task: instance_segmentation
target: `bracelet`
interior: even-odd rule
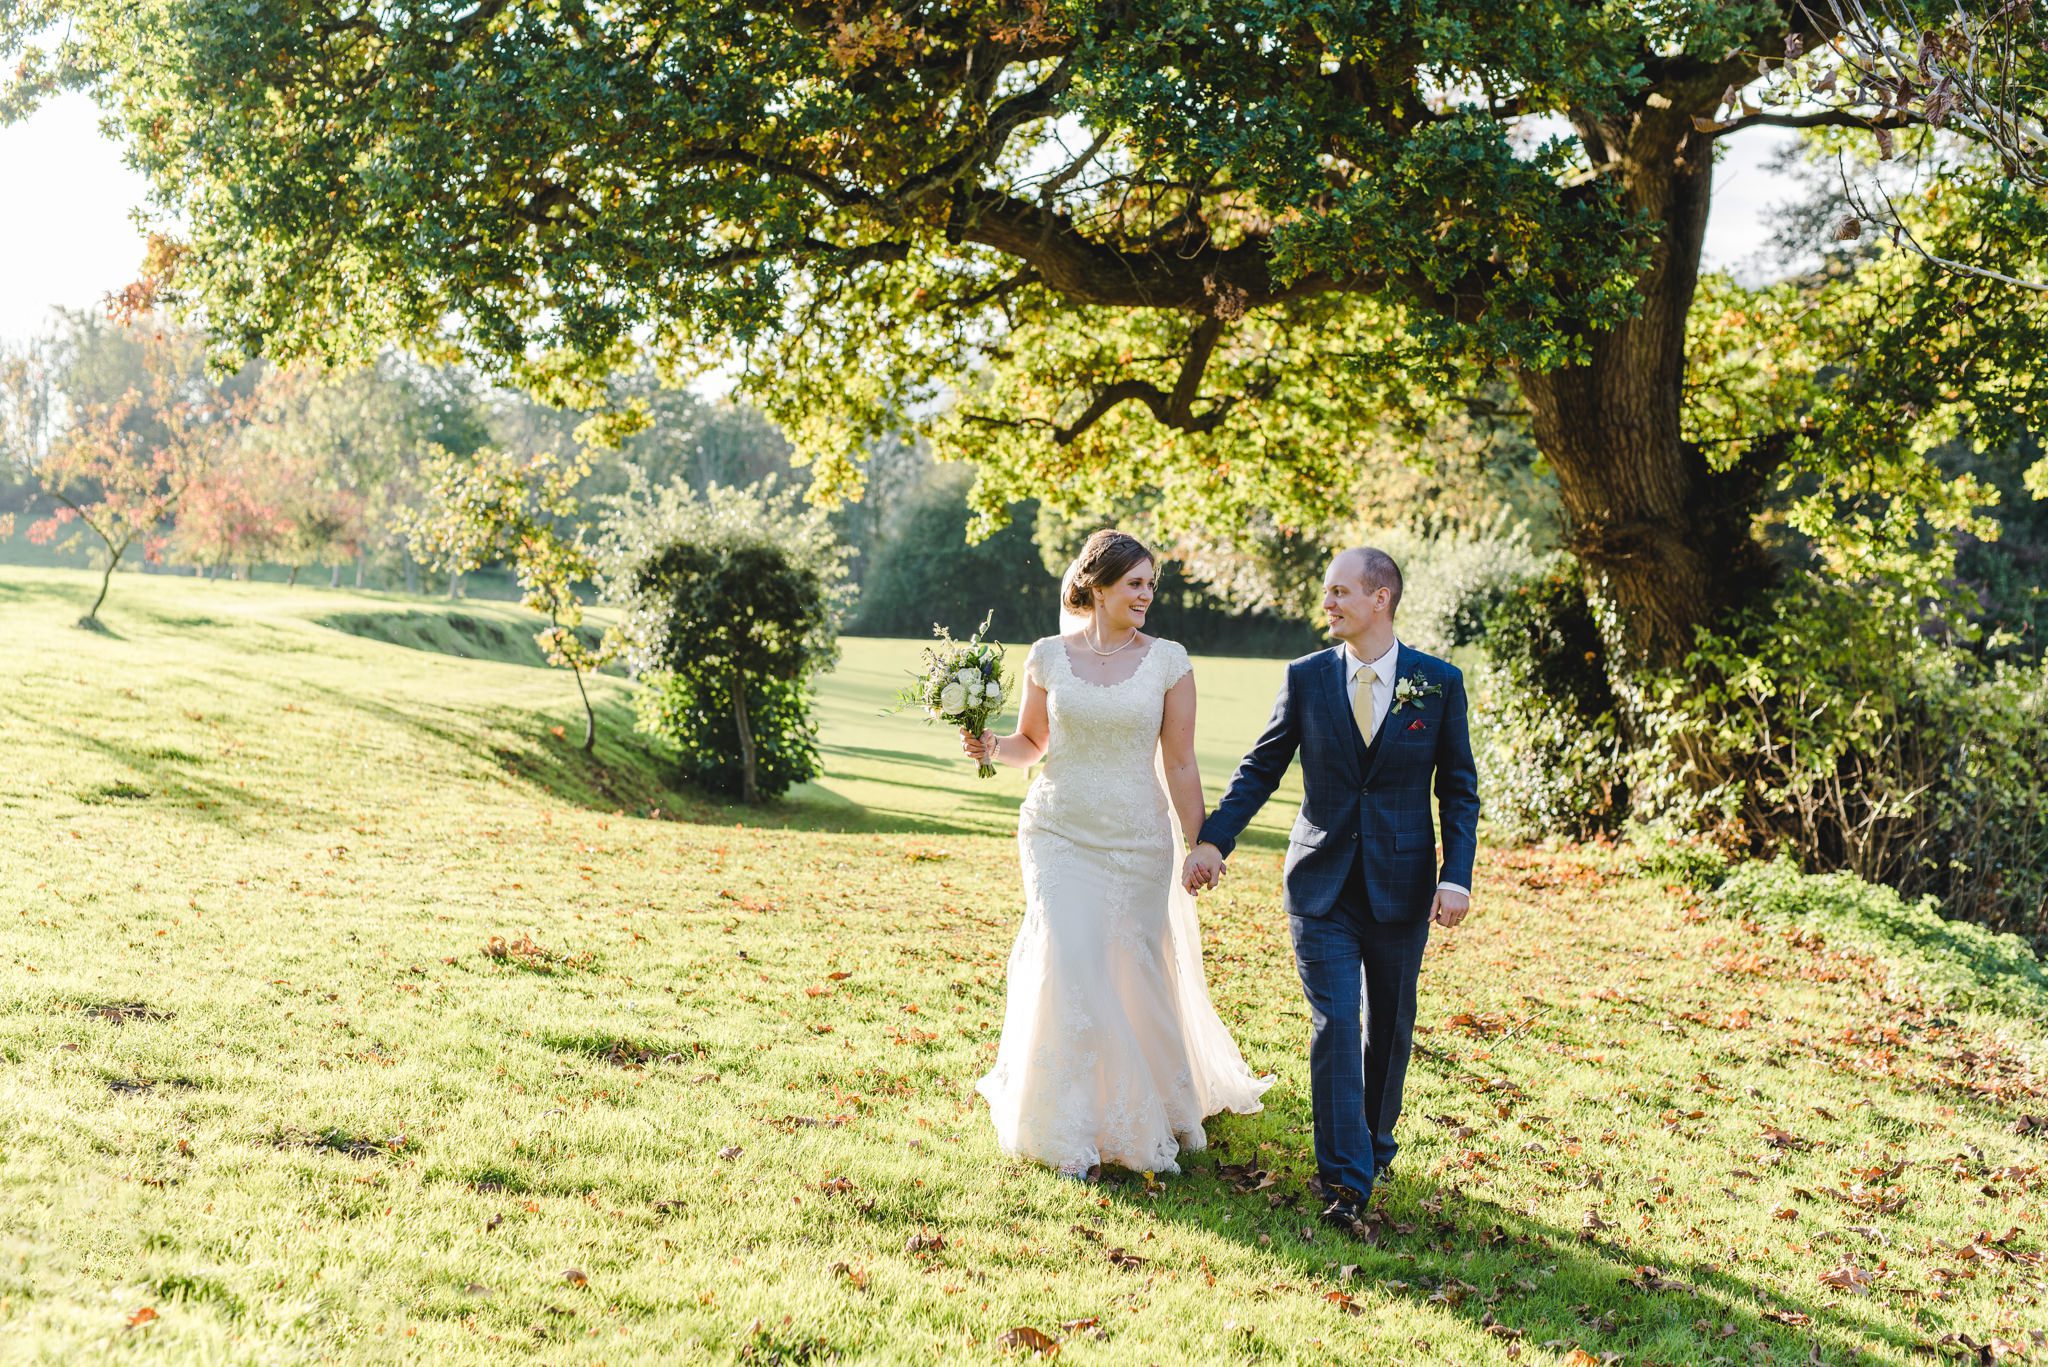
[[[988,760],[992,763],[996,762],[998,758],[1001,737],[991,733],[988,751]]]

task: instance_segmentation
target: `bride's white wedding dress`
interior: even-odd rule
[[[988,1101],[1001,1148],[1076,1176],[1104,1163],[1149,1172],[1178,1172],[1177,1154],[1205,1148],[1204,1119],[1221,1111],[1255,1113],[1270,1079],[1253,1076],[1212,1005],[1205,984],[1192,897],[1179,887],[1180,850],[1156,755],[1166,692],[1192,668],[1178,644],[1154,639],[1120,681],[1100,685],[1076,675],[1065,642],[1054,636],[1034,643],[1025,668],[1048,695],[1049,735],[1044,765],[1020,810],[1019,845],[1027,907],[1009,962],[1005,1021],[995,1067],[977,1086]]]

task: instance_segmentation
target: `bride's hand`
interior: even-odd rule
[[[962,738],[962,749],[964,753],[978,762],[992,762],[997,747],[996,738],[992,732],[983,731],[978,737],[963,728],[960,733]]]

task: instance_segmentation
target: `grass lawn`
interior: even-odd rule
[[[1212,990],[1254,1066],[1280,1075],[1263,1115],[1221,1119],[1183,1177],[1071,1184],[999,1155],[972,1083],[993,1056],[1018,893],[1011,834],[1022,774],[978,782],[947,732],[882,714],[917,643],[852,640],[821,701],[827,776],[765,813],[669,791],[628,730],[627,684],[598,680],[607,732],[594,763],[575,750],[582,719],[566,675],[482,657],[522,650],[515,609],[298,588],[117,576],[98,636],[71,629],[94,584],[82,571],[1,568],[0,589],[0,1361],[990,1361],[1034,1351],[1001,1336],[1028,1326],[1077,1362],[1729,1363],[2048,1359],[2048,1000],[1979,1010],[1946,1005],[1915,984],[1917,946],[1823,941],[1638,872],[1623,850],[1485,848],[1474,919],[1430,946],[1398,1178],[1385,1186],[1371,1244],[1314,1226],[1304,1015],[1276,895],[1286,807],[1275,805],[1204,910]],[[1276,666],[1201,658],[1203,764],[1213,794],[1265,716]]]

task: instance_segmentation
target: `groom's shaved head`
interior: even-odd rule
[[[1355,580],[1368,593],[1383,587],[1389,590],[1389,616],[1397,611],[1403,592],[1403,580],[1399,566],[1390,555],[1376,548],[1368,547],[1353,547],[1340,552],[1332,561],[1330,574]]]

